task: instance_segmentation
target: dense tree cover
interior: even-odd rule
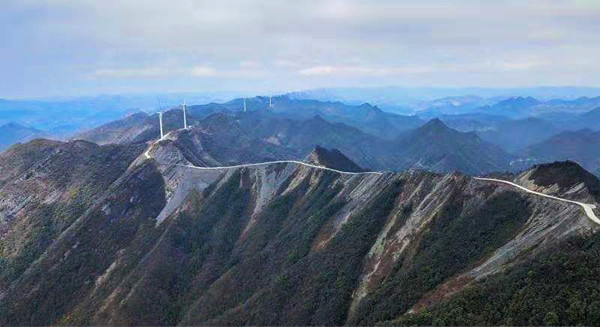
[[[497,275],[492,276],[467,288],[441,305],[399,318],[392,323],[402,325],[576,325],[600,326],[600,233],[590,237],[574,237],[544,252],[531,261],[515,266]]]
[[[32,262],[39,257],[54,240],[92,205],[97,198],[120,176],[126,171],[130,164],[140,153],[143,148],[138,146],[119,146],[113,145],[101,146],[82,141],[63,143],[52,141],[36,140],[26,144],[11,148],[11,157],[1,159],[0,166],[8,159],[9,163],[24,166],[16,172],[22,175],[13,188],[26,191],[37,188],[31,185],[42,184],[53,194],[36,194],[25,201],[20,215],[6,217],[12,224],[11,230],[0,238],[0,286],[7,285],[23,273]],[[38,149],[40,153],[28,154]],[[0,191],[2,197],[5,191]]]
[[[309,254],[310,247],[320,229],[343,204],[331,200],[341,189],[332,182],[336,177],[335,173],[318,171],[317,175],[321,175],[316,185],[309,192],[309,183],[313,177],[308,176],[290,192],[281,195],[268,205],[239,245],[239,251],[233,256],[237,264],[231,268],[226,277],[216,283],[209,292],[219,292],[217,297],[214,293],[194,304],[185,322],[196,323],[213,319],[222,319],[220,315],[227,314],[224,310],[237,306],[251,297],[267,293],[262,289],[274,287],[280,290],[269,293],[276,297],[283,295],[279,291],[286,288],[284,284],[289,279],[286,274],[281,272],[297,267],[299,261],[303,261]],[[256,310],[267,310],[271,312],[274,305],[283,307],[292,294],[285,294],[285,298],[263,302],[264,298],[259,298]],[[264,319],[271,319],[272,314],[264,314]],[[229,317],[237,322],[241,317]],[[287,188],[287,182],[282,188]]]
[[[527,208],[527,200],[521,195],[515,192],[504,192],[493,197],[473,212],[462,214],[462,202],[455,196],[434,220],[430,230],[424,234],[413,259],[408,262],[400,260],[395,268],[395,272],[376,289],[362,300],[357,310],[356,324],[371,324],[392,319],[409,310],[423,295],[451,277],[488,255],[493,251],[504,244],[519,230],[530,214]]]
[[[263,324],[268,325],[295,324],[302,325],[313,324],[340,325],[345,323],[352,295],[361,273],[364,257],[371,247],[377,235],[393,209],[398,195],[402,189],[402,182],[396,181],[384,189],[358,214],[351,217],[323,249],[310,253],[282,271],[260,292],[255,300],[242,307],[242,311],[230,314],[210,322],[220,324]],[[324,207],[325,212],[333,209]]]
[[[94,288],[96,280],[116,261],[132,255],[132,261],[139,260],[142,253],[147,252],[152,245],[148,240],[156,239],[159,229],[155,229],[155,218],[165,204],[163,181],[161,176],[154,165],[148,163],[125,175],[109,187],[103,195],[80,216],[69,227],[36,261],[28,267],[27,271],[18,277],[22,281],[23,288],[8,289],[5,295],[22,300],[9,303],[0,298],[0,325],[45,325],[58,322],[69,324],[74,319],[79,318],[86,319],[90,318],[89,306],[80,306],[80,311],[75,310],[80,301]],[[139,243],[138,251],[131,253],[121,253],[122,249],[134,243]],[[110,203],[111,212],[102,209],[102,203]],[[109,294],[97,294],[101,297],[105,297]],[[134,267],[123,267],[129,269]],[[48,219],[52,217],[42,217]]]
[[[97,321],[126,324],[140,325],[158,322],[165,325],[173,325],[179,323],[205,323],[226,314],[228,309],[234,308],[260,293],[272,283],[279,285],[286,279],[278,275],[282,270],[292,267],[309,255],[311,245],[324,224],[342,207],[343,203],[332,200],[342,188],[335,181],[337,174],[330,172],[315,172],[319,177],[318,182],[309,189],[313,176],[309,175],[287,193],[279,195],[260,212],[254,221],[250,223],[253,211],[251,174],[243,170],[235,173],[224,182],[214,184],[202,192],[193,192],[180,214],[164,221],[168,226],[153,250],[131,275],[120,277],[125,280],[118,285],[126,291],[119,293],[112,302],[116,307],[111,309],[113,316],[103,316]],[[286,181],[281,189],[286,189],[291,181]],[[94,320],[71,320],[84,323]],[[246,230],[248,223],[253,227]]]

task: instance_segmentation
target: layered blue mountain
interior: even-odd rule
[[[497,147],[482,140],[473,132],[462,133],[449,128],[437,119],[417,128],[409,129],[405,122],[413,123],[413,119],[385,113],[369,105],[350,107],[335,103],[326,103],[315,101],[298,101],[281,98],[273,98],[273,107],[269,107],[269,98],[246,99],[246,112],[243,111],[243,100],[239,99],[225,104],[213,104],[189,107],[189,123],[197,126],[199,130],[210,131],[212,139],[223,147],[243,139],[249,139],[240,149],[256,149],[267,144],[273,158],[284,154],[287,159],[292,151],[295,158],[303,158],[317,146],[338,149],[362,167],[377,170],[427,169],[442,172],[458,170],[473,174],[508,170],[512,156]],[[159,132],[156,115],[134,120],[125,120],[105,125],[81,135],[81,138],[101,143],[137,143],[155,139]],[[173,109],[162,115],[167,132],[182,127],[181,109]],[[377,127],[382,130],[396,123],[396,133],[389,133],[388,137],[382,132],[374,135],[368,131]],[[365,122],[358,124],[359,118],[364,118]],[[395,138],[387,138],[395,134]]]
[[[0,151],[2,151],[10,146],[15,143],[26,142],[32,139],[42,137],[47,138],[52,137],[51,134],[34,128],[28,127],[22,125],[17,123],[12,122],[7,124],[0,126]]]

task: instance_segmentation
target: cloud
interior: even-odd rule
[[[239,68],[218,70],[210,66],[200,65],[190,67],[174,66],[141,67],[135,68],[105,68],[95,70],[91,75],[93,78],[108,79],[165,79],[179,77],[204,78],[223,78],[242,77],[261,76],[267,73],[257,64],[241,63]]]
[[[93,75],[100,78],[152,78],[165,77],[171,75],[170,71],[158,68],[129,68],[127,69],[99,69],[95,71]]]
[[[549,62],[532,60],[522,61],[516,61],[488,61],[474,62],[459,64],[444,64],[422,65],[394,66],[368,66],[320,65],[297,70],[300,75],[308,76],[331,75],[357,75],[386,76],[420,74],[429,74],[443,72],[465,73],[480,72],[523,71],[535,69],[550,64]]]
[[[197,77],[205,77],[216,76],[217,72],[211,67],[205,66],[195,66],[197,67],[193,67],[191,71],[191,75]]]
[[[299,71],[300,75],[322,75],[335,73],[340,71],[340,67],[328,66],[316,66],[314,67],[306,68]]]
[[[600,64],[600,3],[589,0],[530,0],[526,1],[426,0],[421,1],[309,0],[290,1],[270,0],[178,0],[167,3],[161,0],[101,1],[55,0],[5,0],[0,15],[0,29],[11,32],[2,34],[3,49],[0,53],[0,96],[32,95],[68,91],[76,87],[82,92],[95,92],[112,87],[118,93],[124,85],[138,85],[142,90],[150,80],[156,88],[169,87],[178,83],[190,85],[214,78],[210,86],[218,89],[242,88],[246,85],[274,85],[285,88],[330,86],[340,82],[336,77],[352,77],[351,82],[360,85],[405,83],[419,85],[437,83],[460,85],[467,82],[476,86],[509,86],[524,81],[534,84],[600,84],[597,68]],[[120,79],[128,82],[107,84],[103,81]],[[50,92],[49,84],[58,89]]]

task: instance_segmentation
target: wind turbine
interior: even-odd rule
[[[164,135],[163,130],[162,117],[163,111],[162,113],[162,108],[161,103],[159,98],[157,96],[157,100],[159,105],[159,110],[158,115],[159,119],[160,135],[161,136],[160,139],[163,139]]]
[[[159,121],[160,129],[160,135],[161,135],[160,139],[163,139],[164,135],[163,131],[162,116],[163,113],[162,112],[158,112]]]
[[[243,98],[243,111],[245,112],[247,111],[246,104],[246,100],[247,99]]]
[[[183,119],[184,129],[187,129],[186,111],[186,108],[185,99],[182,104],[183,115]]]
[[[269,107],[270,107],[274,106],[272,104],[272,96],[269,96]]]

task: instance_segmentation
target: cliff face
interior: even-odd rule
[[[145,154],[141,148],[115,169],[106,161],[97,171],[111,171],[114,178],[88,179],[96,187],[95,196],[65,222],[59,210],[45,212],[43,221],[61,221],[63,226],[44,238],[47,246],[29,255],[16,275],[9,248],[17,236],[27,239],[16,221],[32,224],[43,215],[22,204],[27,195],[14,189],[23,183],[16,177],[4,177],[2,211],[20,219],[2,217],[2,282],[0,286],[0,324],[123,324],[148,325],[199,324],[310,325],[370,324],[392,320],[412,310],[437,304],[511,267],[520,264],[575,235],[587,235],[597,229],[577,206],[523,193],[506,185],[476,180],[464,174],[438,174],[417,170],[380,174],[343,174],[293,163],[281,163],[225,169],[197,169],[189,166],[214,166],[223,164],[211,151],[202,151],[206,139],[176,133],[152,146]],[[561,196],[569,196],[583,202],[594,203],[586,184],[560,188],[531,179],[534,172],[527,172],[515,178],[518,183]],[[38,191],[49,181],[36,177],[37,189],[26,192],[39,198],[39,204],[56,197],[72,201],[74,193],[65,192],[50,196],[50,191]],[[40,157],[31,164],[35,176],[42,167],[51,175],[65,170],[43,164]]]

